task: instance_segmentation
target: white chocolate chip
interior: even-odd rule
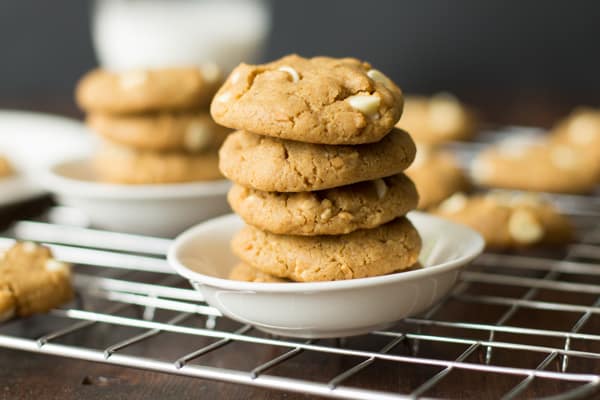
[[[184,139],[184,147],[189,151],[193,152],[197,152],[206,148],[211,142],[211,133],[209,128],[206,124],[199,121],[193,121],[188,127],[185,132]]]
[[[373,182],[377,195],[378,199],[380,199],[380,200],[384,198],[388,191],[388,187],[383,179],[377,179],[373,181]]]
[[[533,214],[527,210],[519,209],[511,214],[508,223],[508,230],[512,238],[521,243],[526,244],[534,243],[540,240],[544,234],[544,230],[542,226]]]
[[[465,194],[459,192],[454,194],[448,198],[440,204],[439,209],[442,213],[453,214],[457,213],[461,211],[466,207],[468,200]]]
[[[495,168],[492,162],[485,158],[480,156],[476,158],[471,163],[470,174],[473,180],[478,183],[484,183],[491,178],[494,174]]]
[[[58,261],[54,259],[50,259],[46,261],[45,266],[46,270],[51,272],[64,271],[68,270],[68,267],[66,263]]]
[[[258,199],[259,200],[257,196],[253,194],[251,194],[244,199],[244,203],[248,206],[258,203]]]
[[[299,81],[300,79],[300,77],[297,71],[293,68],[289,66],[283,66],[278,69],[280,71],[286,72],[291,76],[292,80],[294,83]]]
[[[440,136],[448,136],[460,129],[462,125],[464,117],[462,107],[459,101],[453,96],[446,93],[436,95],[430,99],[427,117],[427,121],[430,128]]]
[[[148,77],[148,72],[143,70],[135,70],[129,71],[124,73],[120,75],[119,82],[120,86],[124,89],[134,89],[142,85],[147,81]]]
[[[322,220],[326,221],[330,219],[333,214],[332,210],[329,208],[325,209],[320,215],[321,220]]]
[[[239,69],[237,69],[233,71],[229,79],[232,85],[238,83],[241,77],[241,73],[240,73]]]
[[[550,158],[553,165],[560,169],[567,170],[572,169],[577,166],[578,162],[577,154],[575,150],[566,146],[557,146],[552,148],[550,152]]]
[[[201,71],[204,79],[209,83],[214,83],[220,78],[221,74],[221,70],[219,66],[215,63],[209,63],[201,66]]]
[[[600,136],[600,121],[592,116],[587,114],[583,114],[571,120],[573,121],[568,126],[568,137],[571,142],[582,145],[591,144],[596,137]]]
[[[387,88],[389,88],[393,86],[393,82],[384,74],[380,71],[376,69],[372,69],[367,72],[367,76],[373,80],[380,83]]]
[[[6,256],[6,252],[4,251],[0,251],[0,261],[4,260],[4,259]]]
[[[366,115],[371,116],[375,115],[378,111],[381,103],[381,99],[378,95],[360,94],[351,96],[346,99],[350,106]]]
[[[35,243],[28,241],[24,242],[23,242],[22,246],[24,251],[28,253],[32,253],[36,251],[37,247],[37,246]]]
[[[220,102],[226,102],[230,100],[232,96],[231,92],[228,92],[226,91],[222,93],[215,98],[215,101]]]

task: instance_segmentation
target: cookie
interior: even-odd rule
[[[381,275],[410,268],[416,262],[421,246],[421,240],[416,230],[406,218],[400,218],[373,229],[358,230],[345,235],[302,236],[280,235],[269,233],[248,225],[235,235],[232,241],[232,248],[235,254],[248,264],[266,273],[282,278],[305,282],[350,279]]]
[[[238,263],[240,264],[236,265],[229,275],[229,279],[234,280],[251,282],[272,283],[276,283],[289,282],[288,280],[282,279],[269,274],[263,272],[247,264],[243,263]]]
[[[540,197],[532,194],[522,194],[499,191],[481,195],[476,195],[468,197],[460,193],[454,195],[442,203],[433,212],[441,216],[462,224],[469,226],[479,232],[485,238],[487,247],[494,248],[521,247],[545,244],[566,244],[573,236],[573,229],[569,220],[563,216],[549,203],[545,201]]]
[[[400,120],[396,126],[408,131],[417,143],[435,145],[451,141],[467,140],[476,133],[477,125],[477,119],[475,113],[468,107],[463,104],[455,97],[447,93],[440,93],[431,97],[415,96],[408,96],[405,101],[404,111]]]
[[[563,193],[586,193],[592,191],[600,179],[600,169],[596,157],[590,152],[585,152],[575,147],[550,141],[544,138],[522,136],[505,140],[485,150],[478,154],[471,166],[471,175],[476,182],[482,185],[501,188]]]
[[[419,194],[418,209],[428,209],[439,204],[442,201],[457,192],[466,190],[469,186],[468,178],[460,166],[458,160],[449,152],[437,149],[427,146],[419,145],[417,148],[417,154],[414,163],[406,170],[406,174],[412,179],[416,186]]]
[[[103,137],[119,144],[142,150],[200,152],[212,149],[218,149],[230,131],[216,124],[207,112],[196,111],[192,112],[171,113],[167,112],[124,115],[118,115],[102,113],[90,113],[85,120],[88,126]]]
[[[0,178],[5,177],[11,176],[14,172],[12,167],[8,160],[2,156],[0,156]]]
[[[220,72],[217,67],[211,64],[203,68],[189,67],[133,70],[122,72],[114,72],[101,69],[90,71],[79,82],[76,89],[76,100],[80,108],[88,112],[98,112],[122,114],[172,110],[187,110],[207,106],[221,81]]]
[[[13,246],[3,255],[0,264],[0,317],[5,319],[15,316],[23,317],[38,313],[43,313],[72,299],[74,294],[71,284],[71,273],[68,265],[54,259],[49,249],[30,242],[22,242]]]
[[[151,184],[214,180],[222,178],[218,168],[218,155],[212,152],[193,155],[182,153],[161,153],[146,151],[139,151],[116,145],[107,143],[94,155],[93,166],[97,176],[102,181],[127,184]]]
[[[556,143],[562,144],[577,148],[579,151],[593,155],[600,164],[600,110],[584,107],[575,110],[566,118],[558,123],[552,130],[550,134],[551,140]]]
[[[295,193],[265,192],[237,185],[232,186],[227,197],[233,210],[249,224],[272,233],[294,235],[333,235],[346,234],[359,229],[375,228],[405,214],[416,207],[418,199],[416,189],[411,180],[402,174],[389,177],[320,191]]]
[[[232,128],[285,139],[324,144],[360,144],[380,141],[401,117],[403,103],[402,92],[390,79],[367,63],[351,58],[338,59],[326,57],[304,58],[297,55],[290,55],[265,65],[252,65],[242,64],[234,69],[211,103],[211,114],[217,123]]]
[[[319,145],[262,136],[242,131],[238,131],[229,135],[219,152],[221,173],[235,182],[245,186],[264,191],[289,192],[312,191],[336,187],[398,174],[410,165],[414,158],[416,149],[409,135],[403,131],[395,129],[379,142],[354,146],[334,145]]]

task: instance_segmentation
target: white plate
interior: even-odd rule
[[[94,226],[115,231],[165,237],[172,237],[192,225],[210,218],[227,213],[230,209],[226,200],[226,195],[231,182],[224,180],[205,182],[173,184],[129,185],[104,183],[96,181],[89,162],[85,158],[59,162],[50,167],[43,176],[41,182],[47,190],[55,194],[56,199],[60,204],[76,208],[84,212]]]
[[[0,154],[5,155],[17,171],[17,176],[0,180],[0,206],[6,205],[43,195],[44,191],[39,182],[39,175],[51,164],[64,158],[83,157],[91,152],[93,141],[85,126],[81,122],[63,117],[31,112],[0,110]]]
[[[230,318],[256,327],[267,332],[280,335],[306,338],[347,336],[361,334],[386,327],[403,318],[422,312],[448,293],[457,280],[460,269],[483,251],[484,242],[481,236],[469,228],[424,213],[414,212],[408,216],[423,238],[423,249],[419,260],[425,267],[417,270],[369,278],[328,282],[300,283],[257,283],[236,281],[225,279],[237,261],[230,249],[230,241],[234,233],[243,227],[243,221],[237,216],[232,214],[208,221],[188,230],[176,238],[168,253],[169,264],[181,275],[189,279],[194,287],[202,293],[208,303]]]

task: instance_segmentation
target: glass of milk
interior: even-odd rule
[[[216,63],[227,72],[241,62],[256,62],[260,56],[270,28],[270,13],[268,0],[96,0],[93,7],[92,32],[95,50],[100,63],[103,67],[114,70],[122,70],[147,67],[161,67],[177,65],[204,65],[208,63]]]

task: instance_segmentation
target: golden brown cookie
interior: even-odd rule
[[[54,259],[49,249],[30,242],[22,242],[13,246],[3,255],[0,261],[0,316],[6,319],[14,315],[23,317],[38,313],[43,313],[72,299],[74,294],[71,284],[71,273],[68,265]],[[12,296],[12,301],[8,296]]]
[[[441,216],[462,224],[469,226],[482,234],[488,247],[495,248],[518,247],[530,246],[542,244],[565,244],[573,237],[573,229],[569,220],[560,214],[558,210],[538,196],[531,194],[522,194],[499,191],[495,191],[484,195],[476,195],[468,197],[460,193],[454,195],[442,203],[433,212]]]
[[[264,272],[282,278],[305,282],[349,279],[376,276],[409,268],[416,262],[421,246],[421,240],[416,230],[406,218],[400,218],[373,229],[358,230],[345,235],[303,236],[279,235],[265,232],[248,225],[235,235],[232,242],[232,249],[244,262]]]
[[[471,174],[476,182],[485,186],[536,191],[564,193],[585,193],[593,190],[600,178],[600,169],[596,157],[590,152],[585,152],[576,147],[558,143],[542,138],[517,137],[505,140],[481,152],[475,159],[471,166]]]
[[[172,110],[187,110],[207,106],[221,81],[219,70],[213,64],[205,68],[189,67],[133,70],[122,72],[115,72],[99,69],[88,72],[79,82],[76,89],[76,99],[79,106],[87,112],[98,112],[122,114]]]
[[[243,131],[238,131],[229,135],[220,150],[220,168],[223,174],[234,182],[263,191],[294,192],[320,190],[393,175],[400,173],[413,161],[416,149],[409,135],[403,131],[395,129],[379,142],[354,146],[336,145],[320,145],[280,139],[257,135]]]
[[[550,134],[553,142],[570,146],[575,148],[584,153],[588,153],[594,157],[600,164],[600,110],[586,107],[582,107],[574,110],[568,117],[558,123],[553,129]]]
[[[297,55],[290,55],[264,65],[240,64],[230,75],[211,103],[211,114],[217,123],[232,128],[285,139],[324,144],[359,144],[377,142],[390,131],[401,115],[403,102],[401,90],[388,78],[367,63],[351,58],[338,59],[326,57],[304,58]]]
[[[192,153],[205,151],[211,149],[217,149],[225,139],[230,130],[216,124],[207,112],[201,111],[175,113],[165,112],[140,114],[118,115],[102,113],[91,113],[87,115],[86,121],[90,128],[105,138],[119,144],[141,150],[164,151],[183,151]]]
[[[176,153],[162,153],[147,151],[139,151],[112,144],[106,143],[96,154],[93,161],[94,170],[100,180],[108,182],[130,184],[151,184],[214,180],[222,178],[218,168],[218,157],[216,153],[212,152],[196,154]]]
[[[289,280],[282,279],[269,274],[263,272],[247,264],[243,263],[238,263],[234,268],[229,275],[229,279],[234,280],[251,282],[272,283],[276,283],[289,282]]]
[[[449,152],[422,145],[417,145],[417,154],[414,163],[406,170],[406,174],[412,179],[416,186],[419,194],[419,209],[427,209],[436,205],[453,194],[457,192],[466,190],[469,186],[468,178],[463,171],[455,157]]]
[[[320,191],[295,193],[265,192],[237,185],[233,186],[228,195],[228,200],[234,211],[238,214],[249,224],[272,233],[294,235],[333,235],[346,234],[359,229],[375,228],[405,214],[416,207],[418,199],[417,191],[411,180],[402,174],[389,177]]]
[[[396,126],[408,131],[417,143],[434,145],[450,141],[467,140],[475,134],[477,127],[477,119],[475,114],[470,108],[463,104],[455,97],[447,93],[439,93],[431,97],[413,96],[406,97],[404,111],[400,120]]]
[[[11,176],[14,172],[12,167],[8,160],[4,157],[0,155],[0,178],[5,177]]]

